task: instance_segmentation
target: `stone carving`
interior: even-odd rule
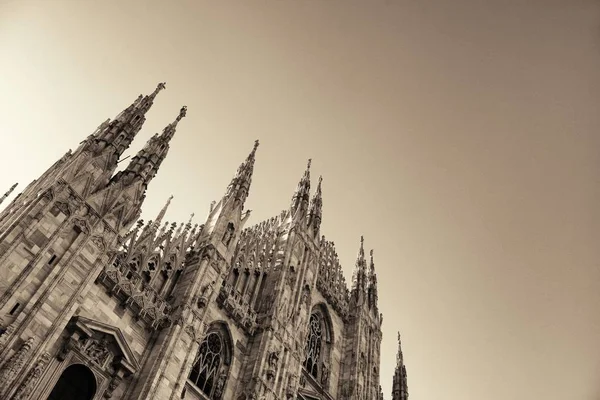
[[[49,353],[45,352],[41,356],[37,363],[35,365],[29,372],[15,393],[12,397],[12,400],[24,400],[28,398],[41,376],[47,364],[51,357]]]
[[[299,385],[304,388],[306,385],[306,376],[305,378],[304,374],[301,374],[299,381]]]
[[[290,374],[288,378],[288,382],[286,390],[286,399],[291,400],[295,398],[297,390],[297,381],[298,377],[294,374]]]
[[[98,236],[92,236],[90,240],[94,243],[101,252],[104,252],[106,250],[106,246],[102,237]]]
[[[103,367],[109,357],[111,353],[108,347],[109,343],[104,337],[103,339],[90,341],[90,343],[85,346],[84,350],[84,354],[86,354],[91,361]]]
[[[206,246],[202,254],[202,260],[213,260],[215,255],[215,248],[211,245],[210,244]]]
[[[321,382],[322,386],[326,387],[328,385],[329,381],[329,374],[330,372],[327,364],[323,362],[322,367]]]
[[[349,301],[350,297],[349,292],[333,242],[326,241],[324,235],[321,240],[321,247],[318,261],[320,265],[317,280],[317,288],[341,317],[346,321],[349,314]]]
[[[222,398],[224,391],[225,384],[227,376],[226,372],[222,372],[219,376],[216,383],[215,387],[214,396],[214,400],[219,400]]]
[[[55,205],[59,211],[68,216],[72,213],[71,212],[69,205],[67,203],[59,201],[58,200],[55,204]]]
[[[73,220],[73,224],[74,226],[79,228],[83,234],[88,235],[90,230],[89,229],[87,224],[85,220],[78,218],[74,218]]]
[[[0,371],[0,399],[2,394],[9,388],[14,378],[23,367],[29,352],[33,346],[35,340],[33,337],[25,341],[9,360],[5,362]]]
[[[223,236],[222,241],[228,247],[233,237],[235,230],[233,223],[229,223],[227,226],[226,231],[225,231]]]
[[[123,378],[117,375],[115,376],[113,376],[113,377],[109,383],[107,389],[105,390],[104,397],[108,399],[112,398],[113,393],[118,387],[121,383],[123,379]]]
[[[201,287],[200,292],[198,297],[198,301],[197,303],[199,308],[203,308],[207,305],[210,298],[214,290],[214,286],[215,282],[213,281]]]
[[[192,340],[196,340],[198,336],[197,336],[195,328],[191,325],[187,325],[184,329],[185,332],[189,335]]]
[[[15,329],[15,324],[14,322],[9,325],[6,328],[3,333],[0,334],[0,354],[5,347],[8,340],[13,333]]]

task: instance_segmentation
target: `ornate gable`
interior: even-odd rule
[[[83,317],[78,316],[72,318],[67,327],[67,331],[69,335],[65,344],[59,355],[59,359],[64,359],[69,351],[75,350],[83,355],[92,363],[101,369],[113,369],[121,371],[125,377],[139,370],[140,366],[120,329],[106,324]]]

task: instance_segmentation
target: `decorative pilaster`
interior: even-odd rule
[[[17,373],[21,370],[29,352],[33,346],[34,340],[36,340],[32,337],[27,340],[11,358],[7,360],[0,371],[0,399],[2,394],[10,387],[10,384]]]
[[[51,356],[48,352],[44,352],[38,361],[35,365],[29,372],[15,393],[10,400],[26,400],[30,395],[42,374]]]

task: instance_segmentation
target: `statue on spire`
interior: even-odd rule
[[[187,112],[187,106],[184,105],[180,110],[180,112],[176,120],[179,121],[186,116]]]

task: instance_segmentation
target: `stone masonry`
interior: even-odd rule
[[[310,160],[293,196],[290,207],[269,220],[245,227],[251,211],[243,209],[250,189],[258,141],[239,168],[220,201],[212,204],[204,225],[182,224],[163,222],[171,197],[153,221],[139,220],[146,190],[168,153],[169,143],[187,110],[184,106],[173,122],[151,138],[124,170],[117,171],[117,163],[142,127],[158,93],[166,87],[162,82],[151,95],[140,96],[113,120],[105,121],[76,148],[63,156],[0,212],[0,398],[10,400],[95,400],[104,399],[151,400],[197,399],[332,400],[383,400],[379,377],[382,316],[377,309],[378,294],[373,252],[366,256],[362,237],[350,288],[346,284],[333,242],[321,235],[322,205],[322,179],[311,196]],[[393,400],[407,400],[406,371],[400,349],[393,388]]]

